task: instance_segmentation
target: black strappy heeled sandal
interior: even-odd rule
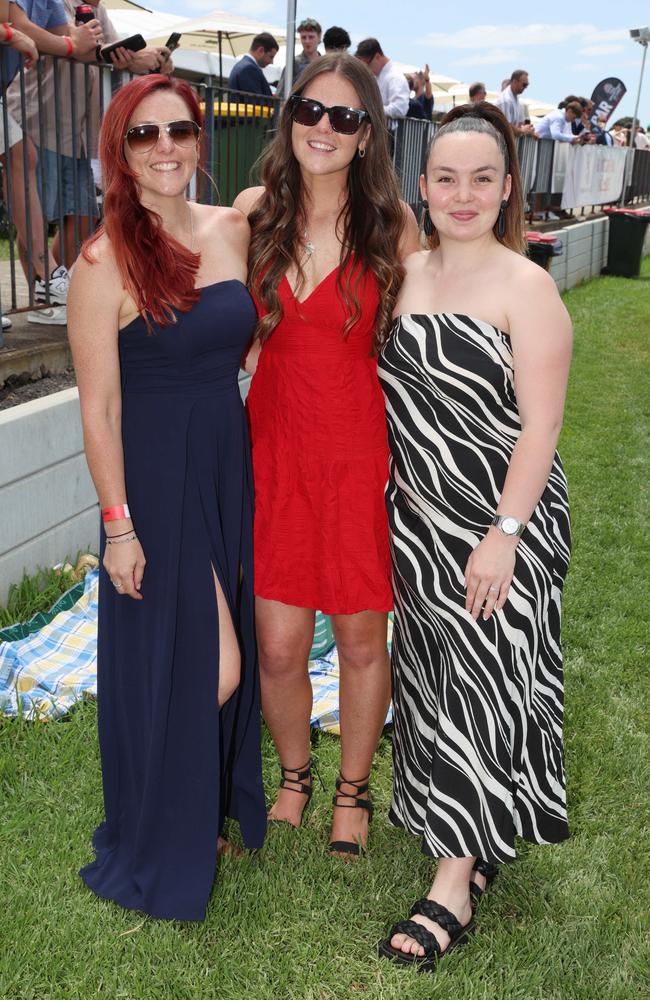
[[[491,884],[499,873],[499,866],[493,863],[489,863],[478,856],[471,874],[477,873],[485,877],[486,883],[484,888],[479,887],[470,875],[469,890],[473,909],[477,908],[485,891]]]
[[[316,774],[324,791],[324,786],[322,780],[312,757],[307,763],[299,768],[286,768],[280,764],[281,776],[279,788],[305,795],[307,799],[300,818],[300,825],[305,812],[313,794],[313,777],[312,772]],[[287,820],[271,820],[274,822],[290,822]],[[309,779],[310,784],[303,784]]]
[[[367,811],[369,824],[372,819],[374,807],[371,801],[358,797],[368,792],[370,774],[361,780],[351,781],[346,779],[340,774],[336,780],[336,792],[332,800],[334,807],[343,808],[361,808]],[[329,843],[327,850],[333,854],[344,854],[359,857],[363,851],[360,843],[347,841],[335,841]],[[355,789],[355,793],[349,793],[342,790],[341,785],[349,785]]]
[[[433,972],[439,961],[456,947],[465,944],[475,928],[473,915],[467,924],[462,926],[454,914],[441,904],[425,898],[417,901],[410,910],[410,917],[421,915],[436,923],[447,932],[451,941],[443,951],[435,935],[423,925],[410,919],[398,922],[391,929],[388,936],[378,946],[379,956],[390,960],[400,965],[416,966],[419,971]],[[409,954],[393,947],[390,942],[395,934],[404,934],[416,941],[424,949],[424,955]]]

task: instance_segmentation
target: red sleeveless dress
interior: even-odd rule
[[[333,270],[302,303],[297,301],[285,276],[278,289],[284,316],[263,347],[247,399],[255,485],[254,560],[256,595],[291,605],[317,609],[330,614],[350,614],[366,610],[389,611],[392,607],[388,529],[384,492],[388,476],[388,445],[383,397],[377,374],[377,359],[370,353],[379,298],[374,276],[368,273],[358,287],[361,316],[346,338],[341,333],[348,314]]]

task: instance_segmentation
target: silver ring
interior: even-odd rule
[[[121,584],[114,584],[114,586],[116,590],[120,590],[123,589],[123,585]]]
[[[499,588],[494,586],[491,586],[489,589],[490,592],[498,592]]]

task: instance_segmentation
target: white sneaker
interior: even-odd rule
[[[8,316],[2,315],[1,319],[2,321],[2,330],[5,330],[11,328],[12,324],[11,320]]]
[[[47,285],[49,285],[50,302],[55,305],[65,305],[67,302],[67,297],[70,279],[69,273],[64,265],[59,265],[51,274],[48,282],[44,279],[37,279],[34,284],[34,299],[36,303],[46,302],[46,297]]]
[[[47,325],[67,325],[67,310],[65,305],[52,306],[27,313],[27,320],[31,323]]]

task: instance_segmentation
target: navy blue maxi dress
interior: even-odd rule
[[[99,732],[106,818],[93,835],[96,860],[80,871],[85,883],[99,895],[162,919],[202,920],[215,876],[217,841],[226,817],[238,819],[246,847],[260,848],[266,831],[266,812],[261,773],[259,684],[254,627],[252,539],[253,489],[246,419],[238,387],[239,361],[255,326],[256,312],[244,284],[232,279],[203,287],[198,302],[169,326],[155,326],[151,336],[140,316],[119,332],[122,391],[122,430],[127,498],[146,561],[141,602],[118,594],[102,569],[99,596],[98,675]],[[227,601],[240,645],[242,670],[240,687],[222,709],[218,709],[219,629],[213,567]]]

